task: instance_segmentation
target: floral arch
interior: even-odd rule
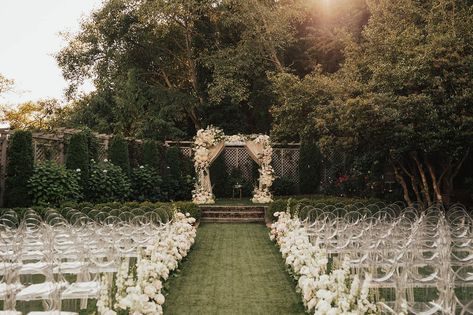
[[[268,203],[272,202],[272,195],[270,189],[274,179],[274,172],[271,165],[272,155],[272,148],[269,136],[265,135],[238,135],[226,136],[221,129],[213,127],[208,127],[198,131],[194,143],[194,164],[197,178],[195,188],[193,192],[193,202],[197,204],[211,204],[215,202],[211,183],[209,170],[211,165],[224,149],[225,145],[243,144],[252,158],[260,167],[259,171],[260,175],[257,187],[254,188],[252,203]]]

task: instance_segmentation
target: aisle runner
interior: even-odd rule
[[[208,315],[217,314],[304,314],[304,309],[300,297],[295,291],[295,285],[286,271],[284,264],[276,247],[269,241],[267,228],[263,225],[251,224],[204,224],[199,227],[196,242],[186,261],[182,265],[177,277],[169,280],[169,294],[166,298],[165,309],[165,314],[185,315],[204,314]]]

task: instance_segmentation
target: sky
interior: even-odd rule
[[[25,101],[52,98],[64,99],[64,91],[67,85],[53,55],[65,46],[65,42],[58,33],[63,32],[70,32],[74,33],[79,31],[81,18],[89,15],[92,10],[100,7],[102,0],[0,0],[0,73],[6,77],[15,81],[14,91],[0,95],[0,103],[14,105]]]

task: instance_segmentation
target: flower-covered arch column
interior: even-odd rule
[[[269,189],[274,179],[274,172],[271,166],[272,150],[270,139],[268,135],[241,135],[225,136],[222,130],[214,127],[207,127],[207,129],[202,129],[197,132],[194,143],[194,164],[197,178],[193,195],[193,202],[197,204],[213,204],[215,201],[210,180],[210,174],[209,170],[212,163],[220,154],[226,144],[243,143],[252,158],[260,167],[259,171],[260,175],[258,185],[254,190],[254,195],[252,199],[253,203],[267,203],[272,202],[272,195]]]

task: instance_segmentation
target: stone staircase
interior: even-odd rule
[[[243,205],[234,206],[204,205],[206,206],[200,206],[202,210],[201,222],[212,222],[216,223],[220,222],[231,223],[243,223],[254,222],[265,223],[265,206],[241,206]]]

